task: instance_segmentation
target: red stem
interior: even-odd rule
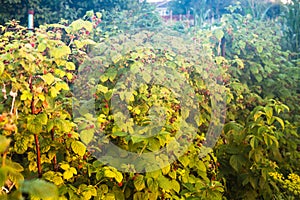
[[[37,156],[37,163],[38,173],[38,177],[40,178],[42,177],[42,173],[41,158],[40,146],[38,136],[37,134],[34,134],[35,143]],[[35,114],[34,97],[32,81],[33,78],[31,74],[29,78],[29,85],[31,94],[32,92],[31,108],[31,114]]]
[[[34,134],[36,148],[37,154],[37,163],[38,173],[38,177],[40,178],[42,177],[42,173],[41,160],[40,146],[38,138],[38,135],[36,134]]]
[[[53,165],[54,171],[58,171],[58,167],[57,162],[56,153],[53,158]],[[54,129],[51,130],[51,136],[53,142],[55,140],[54,133]]]

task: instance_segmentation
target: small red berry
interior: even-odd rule
[[[33,43],[30,44],[32,45],[30,46],[35,47],[35,44]]]
[[[73,134],[69,133],[67,134],[68,138],[71,138],[73,136],[71,135]]]
[[[121,182],[117,184],[119,185],[117,186],[122,187],[123,185],[123,183]]]

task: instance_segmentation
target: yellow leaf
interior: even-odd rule
[[[49,85],[50,85],[54,82],[55,78],[51,73],[47,73],[47,74],[42,76],[42,79]]]
[[[69,70],[75,70],[76,68],[74,63],[72,62],[67,62],[66,65],[66,69]]]
[[[264,114],[262,111],[258,111],[258,112],[254,114],[254,121],[256,121],[260,116]]]
[[[69,179],[73,177],[73,173],[69,170],[65,171],[63,174],[63,178],[68,180]]]
[[[68,170],[70,168],[69,164],[61,164],[60,167],[64,170]]]
[[[52,98],[58,97],[56,96],[60,93],[59,92],[55,87],[51,87],[50,92]]]
[[[0,76],[1,76],[3,72],[5,67],[4,68],[4,63],[2,62],[0,62]]]

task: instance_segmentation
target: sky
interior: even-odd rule
[[[147,2],[158,2],[163,0],[147,0]]]
[[[147,0],[147,2],[156,2],[161,1],[163,0]],[[284,3],[290,2],[290,0],[280,0]]]

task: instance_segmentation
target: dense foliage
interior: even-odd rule
[[[0,173],[1,199],[21,199],[25,197],[32,199],[131,199],[135,200],[158,199],[192,200],[199,199],[298,199],[300,194],[299,182],[300,166],[299,81],[300,69],[297,49],[283,45],[290,39],[288,31],[285,38],[281,37],[282,21],[263,21],[249,15],[234,12],[239,6],[230,6],[231,13],[225,14],[219,23],[209,29],[183,29],[183,34],[161,26],[161,22],[151,9],[144,7],[131,11],[102,14],[89,11],[81,19],[68,23],[63,20],[60,24],[44,25],[30,32],[14,20],[0,27],[0,84],[2,89],[0,95],[0,149],[1,159]],[[222,133],[214,148],[205,147],[210,141],[209,135],[211,126],[219,127],[224,123]],[[222,95],[214,95],[220,92],[226,94],[226,118],[214,118],[215,111],[224,114]],[[138,161],[124,164],[132,154]],[[162,148],[166,155],[156,154]],[[199,116],[194,115],[193,110],[199,110]],[[118,148],[110,148],[109,144],[115,144]],[[183,150],[176,147],[183,144]]]

